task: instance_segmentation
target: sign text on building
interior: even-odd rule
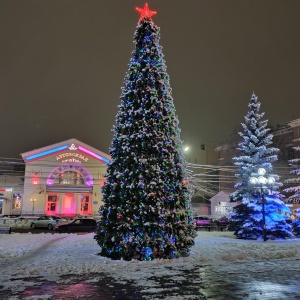
[[[68,153],[63,153],[57,156],[56,159],[58,160],[62,159],[61,163],[66,163],[70,162],[77,163],[81,163],[81,160],[87,162],[89,159],[89,158],[81,154],[77,153],[67,152]],[[77,159],[81,159],[79,160]]]

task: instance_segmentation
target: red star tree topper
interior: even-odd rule
[[[140,13],[139,23],[143,18],[147,19],[152,20],[152,16],[158,13],[156,12],[158,11],[154,11],[150,10],[147,3],[146,2],[143,8],[136,7],[135,9]]]

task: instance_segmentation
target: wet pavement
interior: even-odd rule
[[[299,264],[299,261],[289,261],[285,263],[277,265],[272,263],[266,265],[265,262],[251,262],[251,272],[249,263],[234,263],[233,269],[224,273],[222,267],[218,268],[214,266],[199,266],[194,270],[184,270],[180,273],[176,270],[177,276],[168,275],[169,269],[165,276],[154,276],[149,279],[149,287],[139,286],[139,283],[125,278],[115,278],[106,274],[90,274],[84,277],[77,276],[69,277],[61,277],[70,283],[59,283],[45,281],[39,282],[39,278],[29,278],[28,281],[33,281],[41,285],[28,288],[24,291],[16,294],[5,292],[0,292],[0,299],[6,300],[29,299],[46,299],[65,300],[78,299],[101,300],[137,300],[144,299],[149,300],[162,299],[173,300],[177,299],[190,300],[300,300],[300,287],[299,289],[300,276],[299,271],[292,269],[292,264]],[[291,267],[289,268],[284,268],[288,263]]]
[[[248,300],[300,300],[300,289],[299,285],[300,279],[300,275],[298,270],[286,269],[282,267],[282,263],[277,269],[276,264],[272,267],[265,267],[263,262],[255,262],[256,266],[255,271],[253,271],[253,263],[248,269],[247,265],[250,264],[240,263],[236,263],[236,270],[228,273],[222,273],[222,270],[217,271],[210,267],[201,267],[199,276],[203,280],[199,292],[204,295],[206,299],[217,300],[241,299]],[[300,261],[294,261],[298,265]],[[287,264],[291,263],[287,260]],[[250,267],[252,271],[249,271]]]
[[[134,300],[142,299],[142,297],[136,289],[128,284],[125,286],[121,284],[116,284],[112,278],[102,275],[100,280],[98,279],[97,282],[91,283],[81,280],[83,279],[78,277],[76,278],[74,277],[72,281],[75,281],[75,283],[67,284],[58,284],[51,282],[43,282],[38,288],[34,288],[28,289],[19,295],[19,299],[28,299],[36,297],[38,295],[47,295],[50,297],[47,299],[67,300],[78,299],[101,300],[111,300],[115,299]],[[99,278],[99,274],[97,274],[97,278]],[[93,275],[89,276],[93,278]]]
[[[39,286],[31,287],[20,293],[0,292],[0,299],[10,300],[25,299],[46,299],[65,300],[78,299],[101,300],[129,300],[152,299],[174,299],[197,300],[205,300],[206,298],[200,295],[199,288],[198,286],[194,286],[194,281],[189,281],[189,273],[179,285],[177,280],[172,277],[157,280],[155,289],[148,290],[148,292],[141,288],[136,286],[134,282],[126,280],[122,280],[122,282],[104,274],[91,274],[85,278],[74,276],[70,278],[64,277],[73,282],[66,284],[59,284],[52,282],[42,281]],[[36,284],[40,280],[31,278],[27,281],[34,280]]]
[[[116,274],[108,270],[104,273],[93,273],[82,276],[74,275],[60,277],[59,281],[45,281],[45,278],[33,277],[26,278],[27,288],[22,291],[3,291],[0,284],[0,300],[25,300],[38,299],[65,300],[78,299],[101,300],[157,300],[161,299],[172,300],[270,300],[300,300],[300,274],[299,270],[300,260],[294,259],[275,259],[263,261],[230,261],[212,265],[201,263],[190,269],[170,264],[156,266],[158,270],[145,279],[141,280],[128,273],[126,277],[122,274]],[[38,229],[32,229],[32,233],[50,232],[48,230]],[[14,281],[19,279],[10,279]]]

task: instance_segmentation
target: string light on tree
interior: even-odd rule
[[[153,23],[152,18],[157,12],[149,9],[147,2],[143,8],[135,8],[140,14],[134,38],[135,47],[124,82],[122,90],[121,101],[114,128],[114,134],[110,150],[111,162],[107,164],[106,180],[102,189],[103,195],[103,205],[98,212],[102,215],[95,237],[101,248],[100,255],[115,259],[125,259],[152,260],[156,258],[176,258],[189,255],[190,248],[194,243],[194,238],[196,234],[190,212],[189,193],[186,177],[186,169],[178,125],[178,119],[176,115],[166,65],[163,58],[162,49],[159,45],[160,29]]]
[[[267,239],[266,221],[265,214],[265,206],[266,200],[265,195],[266,191],[264,190],[268,188],[269,187],[273,188],[272,187],[275,182],[275,177],[271,176],[266,177],[266,170],[263,168],[259,168],[257,172],[258,176],[251,176],[249,180],[250,184],[254,186],[259,188],[259,192],[261,197],[262,210],[263,236],[263,240],[266,241]]]

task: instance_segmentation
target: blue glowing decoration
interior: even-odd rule
[[[172,237],[169,239],[170,243],[175,244],[175,237]]]
[[[65,145],[45,151],[39,153],[31,156],[28,156],[26,159],[26,161],[31,161],[45,156],[53,154],[60,151],[64,150],[68,148],[68,145]]]
[[[149,258],[153,251],[150,247],[144,247],[142,250],[143,255],[144,253],[145,258]]]
[[[171,253],[172,253],[172,257],[174,258],[177,257],[177,253],[174,249]]]

